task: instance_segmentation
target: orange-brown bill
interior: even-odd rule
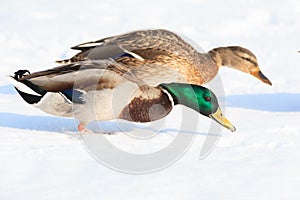
[[[263,82],[267,84],[272,85],[271,81],[258,69],[259,70],[251,71],[250,73],[257,78]]]

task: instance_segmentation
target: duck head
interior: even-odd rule
[[[203,115],[208,117],[214,120],[226,128],[233,132],[237,129],[225,118],[225,117],[222,113],[221,109],[220,109],[216,95],[210,90],[204,87],[196,85],[176,83],[171,83],[169,84],[161,84],[159,85],[163,90],[168,92],[172,96],[174,104],[175,105],[179,104],[184,105],[198,112]]]
[[[222,47],[216,48],[210,51],[209,54],[219,67],[222,66],[227,66],[241,71],[250,74],[267,84],[272,85],[271,81],[262,73],[258,64],[256,56],[250,51],[249,50],[242,47],[236,46],[231,46],[227,47]]]

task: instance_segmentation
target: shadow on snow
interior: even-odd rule
[[[0,113],[0,126],[3,127],[16,128],[21,129],[41,131],[56,132],[77,132],[78,121],[74,119],[70,118],[64,118],[48,116],[35,116],[19,114],[11,113]],[[170,128],[163,129],[158,131],[154,128],[149,127],[145,127],[121,120],[116,121],[96,122],[89,123],[88,128],[96,132],[94,133],[109,132],[113,133],[116,132],[141,131],[145,130],[160,133],[176,132],[192,134],[207,135],[207,133],[196,132],[187,130],[182,130]],[[219,134],[209,134],[212,136],[219,136]]]
[[[255,94],[233,95],[226,97],[226,106],[265,111],[274,112],[300,112],[300,94],[284,93],[277,93],[273,94]],[[0,113],[0,126],[5,127],[24,129],[55,132],[76,132],[77,130],[78,121],[71,118],[64,118],[48,116],[34,116],[11,113]],[[92,130],[114,132],[138,130],[140,131],[146,129],[155,132],[159,132],[151,127],[143,127],[121,120],[119,121],[95,122],[91,123],[88,127]],[[206,133],[195,132],[186,130],[181,130],[169,128],[160,130],[159,133],[177,132],[195,134],[206,135]],[[4,86],[0,86],[0,94],[17,94],[11,85],[6,85]],[[122,125],[122,130],[120,129],[120,125]]]
[[[284,93],[276,93],[274,94],[255,94],[235,95],[227,96],[226,99],[226,106],[257,110],[273,112],[300,112],[300,94]]]

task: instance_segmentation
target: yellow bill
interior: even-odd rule
[[[209,115],[210,119],[211,118],[221,125],[233,132],[237,130],[236,129],[234,125],[227,119],[225,117],[222,113],[221,109],[219,107],[216,112],[212,114]]]

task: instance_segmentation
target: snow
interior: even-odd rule
[[[300,114],[300,70],[299,66],[300,60],[298,39],[300,31],[300,3],[295,0],[278,1],[240,0],[219,1],[211,0],[167,1],[130,1],[108,0],[95,1],[89,0],[83,2],[47,0],[42,1],[29,0],[2,2],[0,10],[1,75],[0,82],[0,199],[241,199],[298,199],[300,180],[300,156],[299,152],[300,130],[299,124]],[[233,133],[223,129],[220,136],[216,133],[207,134],[212,121],[192,112],[187,113],[198,123],[196,130],[187,126],[178,134],[185,138],[189,138],[192,143],[185,150],[185,154],[170,165],[151,173],[137,175],[114,170],[98,162],[90,152],[89,146],[84,142],[89,136],[80,136],[76,133],[77,121],[72,119],[50,116],[28,105],[20,98],[9,84],[6,77],[19,69],[27,69],[35,71],[55,66],[54,61],[72,56],[76,51],[68,50],[71,46],[109,36],[143,28],[165,28],[183,34],[207,50],[220,46],[239,45],[250,49],[257,56],[263,72],[273,83],[271,87],[248,75],[226,68],[219,70],[225,93],[225,115],[237,128],[237,132]],[[181,112],[185,112],[185,108],[179,107],[174,110],[166,120],[144,125],[113,121],[100,123],[102,129],[117,133],[103,136],[96,135],[93,139],[103,138],[129,153],[144,154],[153,152],[169,144],[176,137],[182,123]],[[206,157],[199,159],[200,153],[207,138],[217,141],[216,145]],[[143,139],[133,138],[141,133],[145,134]],[[156,130],[162,130],[159,134],[152,134]]]

